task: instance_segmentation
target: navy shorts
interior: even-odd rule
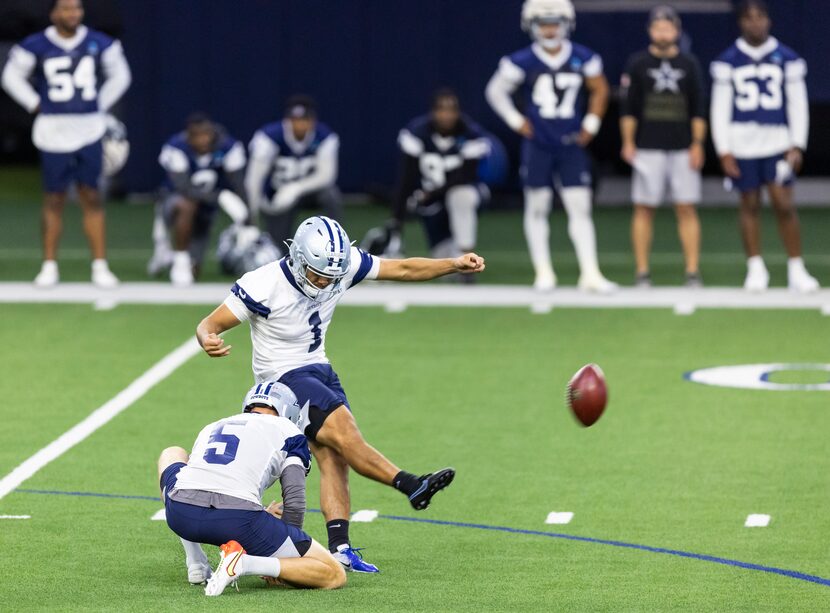
[[[521,163],[520,173],[524,187],[532,189],[550,187],[562,188],[575,187],[590,187],[592,183],[591,161],[585,149],[575,144],[558,147],[554,150],[544,149],[529,139],[525,139],[522,144]]]
[[[41,151],[43,182],[44,191],[51,193],[64,193],[72,182],[97,189],[102,172],[103,157],[101,140],[73,152],[57,153]]]
[[[309,402],[309,417],[310,423],[306,428],[304,434],[309,440],[316,441],[316,436],[329,414],[343,404],[350,409],[348,400],[337,375],[329,364],[314,364],[295,369],[285,373],[278,381],[288,386],[295,394],[301,407]]]
[[[171,530],[180,537],[191,542],[209,544],[219,546],[231,540],[237,540],[248,554],[267,557],[301,557],[309,550],[313,538],[303,531],[280,520],[263,510],[258,511],[223,509],[197,506],[171,500],[167,494],[175,487],[178,472],[187,464],[181,463],[174,463],[164,470],[160,480],[166,515],[166,521]]]
[[[772,183],[787,186],[794,184],[794,175],[783,153],[778,155],[765,158],[749,159],[736,159],[742,176],[737,179],[731,179],[733,188],[742,193],[756,190],[764,185]]]

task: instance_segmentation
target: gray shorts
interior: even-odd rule
[[[659,206],[664,200],[667,184],[670,190],[670,202],[685,204],[698,204],[701,198],[701,172],[691,168],[687,149],[671,151],[639,149],[634,160],[632,179],[632,199],[635,204],[651,206]]]

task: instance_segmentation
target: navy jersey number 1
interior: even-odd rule
[[[311,325],[311,331],[314,339],[309,348],[308,352],[310,353],[316,350],[322,344],[322,331],[320,327],[321,323],[322,323],[319,315],[319,311],[315,311],[310,317],[308,321],[309,325]]]

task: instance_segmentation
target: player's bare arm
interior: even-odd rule
[[[589,93],[588,107],[588,111],[577,141],[580,146],[587,146],[593,139],[599,130],[599,124],[606,114],[608,106],[610,94],[610,87],[605,75],[597,75],[597,76],[585,78],[585,86]]]
[[[469,253],[455,258],[438,259],[424,258],[409,258],[400,260],[386,259],[381,260],[377,279],[382,280],[412,282],[426,281],[450,274],[457,273],[469,274],[482,272],[485,268],[485,262],[484,258],[474,253]]]
[[[224,340],[219,335],[228,330],[240,324],[240,322],[227,306],[223,304],[218,307],[209,315],[202,320],[197,327],[196,334],[197,339],[200,345],[210,357],[224,357],[229,355],[232,345],[225,345]]]
[[[622,159],[630,165],[633,165],[637,150],[635,139],[637,130],[638,122],[636,117],[632,115],[627,115],[620,118],[620,127],[622,144],[621,155]]]
[[[691,167],[695,170],[701,170],[705,162],[705,144],[708,127],[706,120],[698,117],[694,117],[691,122],[692,138],[692,142],[689,149]]]

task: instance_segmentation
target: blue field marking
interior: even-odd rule
[[[830,579],[796,571],[703,554],[612,540],[566,534],[474,523],[390,515],[379,515],[378,519],[482,530],[560,539],[643,551],[692,559],[751,570],[775,574],[799,580],[830,587]],[[15,489],[16,493],[75,496],[160,501],[160,497],[101,493],[27,489]],[[309,512],[320,513],[320,509],[308,509]]]

